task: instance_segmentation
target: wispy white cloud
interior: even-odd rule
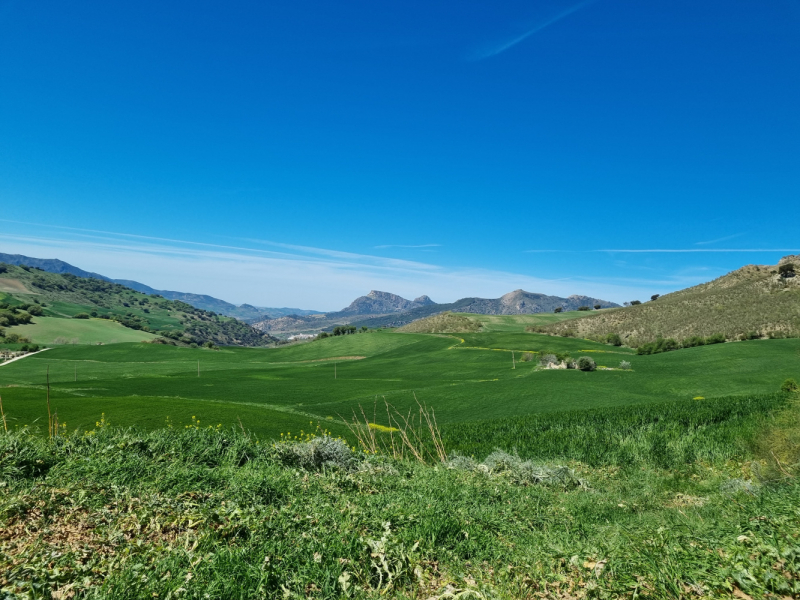
[[[617,301],[642,294],[643,288],[651,289],[651,284],[570,277],[551,279],[500,270],[445,267],[440,265],[275,243],[273,249],[249,247],[246,243],[217,244],[101,231],[39,226],[25,227],[17,225],[0,228],[0,251],[44,258],[59,258],[81,268],[115,278],[136,280],[156,288],[208,294],[239,304],[244,302],[264,306],[293,306],[323,310],[337,310],[349,304],[353,298],[375,288],[414,298],[426,293],[438,302],[449,302],[464,297],[496,298],[512,290],[521,288],[530,291],[562,296],[581,294]]]
[[[419,249],[428,248],[441,247],[441,244],[423,244],[415,245],[393,244],[388,244],[386,245],[382,245],[374,246],[375,249],[403,248],[412,249]]]
[[[732,235],[712,240],[696,242],[695,245],[709,245],[738,238],[744,235],[743,233],[740,233]]]
[[[800,249],[775,249],[761,248],[755,249],[693,248],[684,248],[680,249],[605,249],[597,250],[594,252],[617,253],[789,253],[800,252]]]
[[[596,2],[598,0],[585,0],[538,24],[522,34],[500,43],[482,49],[473,54],[472,60],[483,60],[500,54],[515,46],[536,33],[571,15],[585,7]]]

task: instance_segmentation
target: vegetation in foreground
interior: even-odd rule
[[[397,459],[384,453],[371,454],[325,435],[286,442],[268,442],[238,429],[194,426],[150,432],[109,427],[102,421],[89,431],[49,439],[23,432],[0,435],[0,588],[7,597],[32,598],[372,598],[790,598],[800,593],[800,491],[798,469],[797,407],[787,393],[764,397],[683,402],[657,419],[637,416],[635,409],[577,413],[535,429],[525,448],[527,459],[508,449],[475,458],[449,450],[444,462]],[[598,424],[602,425],[594,440],[582,439]],[[471,440],[486,424],[475,424],[468,432]],[[783,431],[780,445],[772,443],[774,431]],[[456,431],[444,441],[464,438]],[[518,434],[530,428],[520,421]]]

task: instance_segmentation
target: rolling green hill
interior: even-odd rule
[[[416,406],[414,397],[434,407],[440,424],[513,417],[574,409],[621,407],[691,399],[774,392],[786,378],[800,379],[800,339],[766,340],[708,346],[649,356],[636,356],[634,351],[577,339],[509,332],[443,335],[379,332],[330,338],[294,346],[260,349],[226,347],[218,351],[137,343],[102,346],[64,346],[0,367],[0,391],[9,421],[20,426],[46,420],[44,380],[49,367],[52,403],[70,429],[90,426],[103,412],[114,424],[161,427],[168,417],[175,423],[188,423],[193,415],[204,423],[243,424],[262,435],[271,436],[308,427],[310,421],[328,423],[339,433],[345,431],[340,419],[363,407],[382,406],[384,399],[404,411]],[[600,370],[590,373],[571,370],[542,370],[536,360],[524,363],[525,353],[563,353],[594,358]],[[629,370],[618,369],[622,360],[632,363]],[[376,418],[385,425],[385,411]]]
[[[782,276],[778,271],[781,264],[795,263],[800,271],[800,257],[785,257],[778,266],[752,265],[743,267],[713,281],[659,297],[655,300],[639,305],[590,313],[583,319],[538,326],[535,331],[548,334],[574,336],[602,341],[609,334],[618,334],[626,345],[634,347],[653,342],[660,338],[673,338],[679,342],[693,336],[706,337],[721,333],[728,341],[747,338],[788,337],[800,337],[800,276]]]
[[[35,268],[6,265],[0,265],[0,327],[14,327],[13,332],[42,344],[54,344],[57,338],[80,339],[102,342],[138,340],[161,336],[173,343],[186,344],[210,342],[221,345],[265,346],[275,342],[273,338],[235,319],[199,309],[180,301],[167,300],[157,295],[146,295],[121,285],[93,278],[82,278],[68,273],[60,274],[48,273]],[[131,333],[118,335],[118,325],[124,326]],[[35,325],[26,324],[29,314],[35,318]],[[105,325],[98,324],[94,319],[108,321]]]
[[[0,432],[0,591],[15,597],[58,597],[65,588],[82,597],[135,597],[494,598],[781,598],[800,594],[797,394],[777,392],[786,378],[800,379],[800,339],[757,340],[638,357],[631,348],[522,332],[524,321],[490,315],[483,331],[450,335],[384,331],[331,337],[289,347],[208,349],[137,343],[61,346],[0,367],[0,395],[9,432]],[[384,400],[404,415],[418,414],[417,400],[433,408],[445,456],[431,455],[431,441],[419,441],[424,462],[388,450],[403,417],[388,421]],[[598,371],[548,370],[526,357],[564,352],[596,359]],[[355,413],[369,421],[382,450],[361,446],[345,422]],[[60,433],[49,440],[46,423],[56,416]]]

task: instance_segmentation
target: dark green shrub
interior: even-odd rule
[[[781,391],[785,392],[794,393],[800,391],[800,387],[796,381],[792,378],[787,378],[783,383],[781,387]]]
[[[715,334],[706,338],[706,343],[707,345],[720,343],[724,343],[726,340],[724,334]]]
[[[557,307],[554,309],[554,313],[561,313],[563,310],[563,308],[561,307]]]
[[[615,346],[622,346],[622,341],[619,335],[615,333],[612,333],[607,335],[606,339],[606,343]]]
[[[630,302],[631,306],[641,305],[641,301],[637,300],[634,300]]]
[[[43,314],[43,310],[41,306],[37,304],[32,304],[34,305],[30,305],[27,309],[28,314],[32,315],[33,316],[40,316]]]
[[[660,296],[660,294],[655,294],[651,296],[651,301],[653,301],[657,300]]]
[[[594,307],[595,310],[600,310],[602,308],[601,304],[595,304]]]
[[[577,368],[583,371],[592,371],[596,370],[596,364],[594,360],[590,357],[586,356],[578,357],[577,364]]]
[[[656,342],[645,344],[637,348],[637,354],[642,355],[648,355],[655,354],[677,350],[681,347],[676,340],[669,338],[658,338]]]
[[[794,263],[786,263],[779,266],[778,271],[779,275],[784,278],[790,278],[795,276],[795,271],[796,267],[795,267]]]
[[[90,317],[90,315],[86,313],[78,313],[73,316],[74,319],[89,319]]]
[[[4,273],[8,271],[8,267],[4,264],[0,264],[0,274]]]
[[[579,308],[578,306],[578,311],[589,311],[590,309],[590,307],[588,306],[580,306]]]
[[[744,339],[749,340],[751,340],[760,339],[761,337],[760,333],[756,331],[749,331],[751,332],[747,332],[744,336]]]
[[[683,340],[682,345],[683,348],[689,348],[706,345],[706,340],[701,336],[693,336]]]

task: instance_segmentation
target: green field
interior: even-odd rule
[[[639,357],[631,349],[519,331],[527,322],[492,316],[495,331],[455,335],[378,332],[341,336],[280,348],[224,348],[216,350],[137,343],[62,346],[0,367],[0,394],[10,433],[0,436],[0,593],[11,597],[194,598],[546,598],[788,598],[800,595],[800,423],[796,394],[777,392],[786,378],[800,379],[800,339],[764,340],[719,344]],[[417,410],[415,398],[434,408],[446,456],[436,455],[428,432],[416,443],[422,462],[404,447],[402,457],[387,446],[399,433],[378,433],[379,451],[360,445],[342,420],[363,406],[370,422],[387,425],[384,398],[404,413]],[[522,357],[533,352],[592,356],[604,370],[544,370]],[[46,436],[48,376],[51,408],[62,426],[55,437]],[[616,369],[622,359],[631,362],[631,370]]]
[[[42,345],[51,345],[65,342],[58,338],[65,338],[67,344],[103,344],[133,342],[139,342],[153,339],[158,336],[147,332],[130,329],[116,322],[102,319],[75,319],[44,317],[35,317],[31,324],[9,327],[8,331],[30,339],[34,343]]]
[[[0,368],[0,387],[6,412],[15,427],[46,421],[45,380],[49,368],[52,405],[72,430],[92,427],[103,412],[114,425],[160,427],[170,418],[174,424],[188,424],[193,416],[205,423],[237,424],[267,437],[309,428],[309,423],[327,423],[337,434],[345,431],[339,416],[348,417],[361,405],[371,413],[376,402],[382,407],[385,399],[403,412],[415,406],[415,398],[434,408],[440,425],[579,409],[619,407],[776,391],[786,377],[800,378],[800,340],[766,340],[712,345],[650,356],[635,356],[631,350],[581,340],[511,332],[446,335],[406,334],[385,332],[335,337],[295,346],[268,349],[226,348],[217,351],[135,343],[104,346],[71,346],[55,348]],[[569,352],[572,356],[591,355],[604,370],[587,373],[574,370],[539,370],[536,361],[522,362],[522,352]],[[633,364],[630,371],[616,369],[623,359]],[[385,411],[377,411],[376,420],[386,425]]]

